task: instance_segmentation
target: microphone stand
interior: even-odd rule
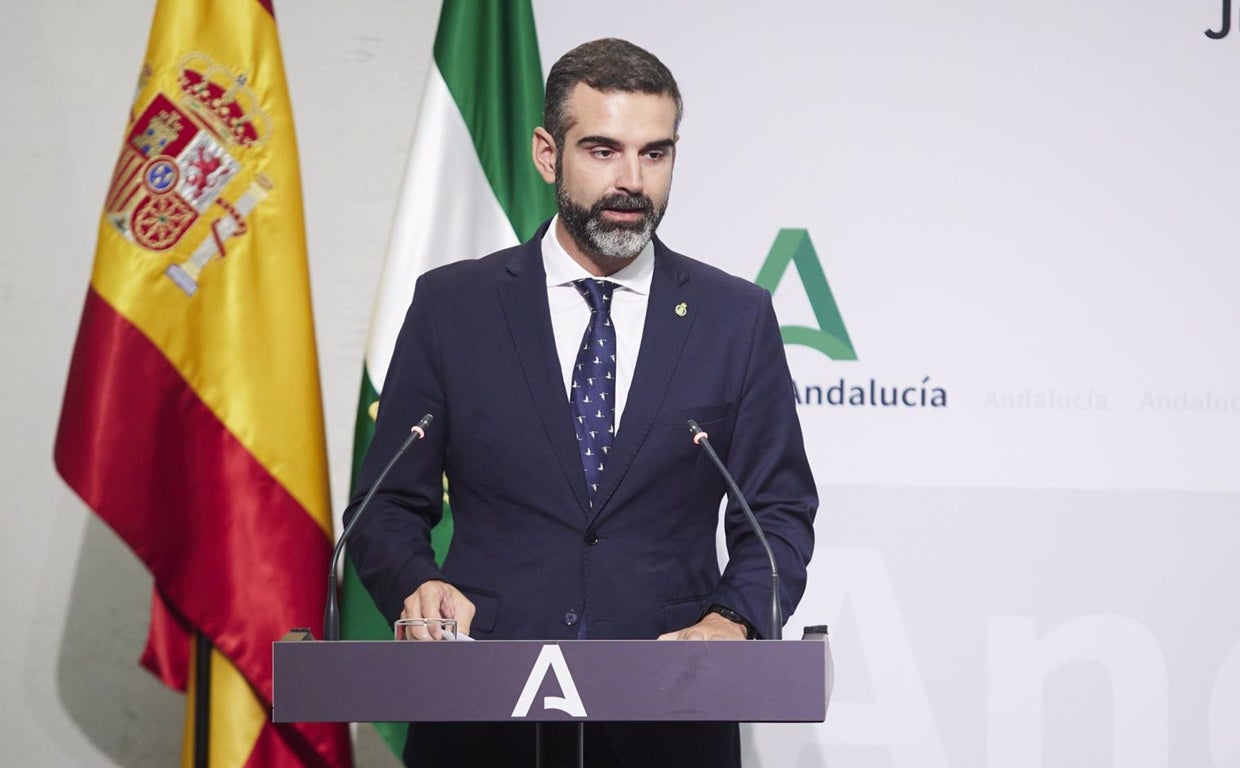
[[[756,517],[735,481],[709,442],[708,435],[692,418],[687,423],[694,443],[702,447],[710,458],[724,479],[730,496],[739,504],[756,536],[764,548],[770,565],[771,579],[771,599],[767,638],[775,640],[782,639],[782,615],[779,599],[779,576],[774,554]]]
[[[327,598],[324,613],[324,640],[331,641],[339,640],[340,628],[339,606],[337,590],[337,569],[348,537],[358,524],[380,485],[401,457],[414,441],[425,437],[425,430],[433,420],[432,414],[426,414],[411,430],[409,435],[401,445],[370,488],[353,518],[343,531],[335,546],[329,569]]]

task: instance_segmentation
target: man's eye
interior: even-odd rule
[[[612,149],[600,147],[592,150],[592,155],[599,159],[606,159],[610,157],[614,154]]]
[[[661,160],[666,156],[666,152],[663,150],[653,150],[647,153],[647,157],[652,160],[656,161]]]

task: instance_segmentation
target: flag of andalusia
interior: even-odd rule
[[[210,709],[196,714],[191,696],[187,727],[209,713],[210,766],[344,766],[350,762],[347,729],[342,725],[275,725],[270,722],[272,643],[293,627],[320,627],[332,534],[318,371],[311,311],[295,138],[271,0],[159,0],[139,81],[101,217],[94,266],[72,360],[56,445],[55,463],[68,484],[122,537],[153,572],[156,590],[145,663],[176,689],[192,687],[194,665],[210,668]],[[193,658],[195,632],[211,639],[210,659]]]
[[[448,262],[480,256],[525,240],[554,209],[554,195],[534,170],[531,158],[532,130],[541,123],[543,87],[533,16],[528,0],[444,0],[434,47],[434,65],[428,78],[371,323],[355,433],[354,478],[373,434],[374,420],[393,347],[412,297],[415,281],[422,272]],[[342,614],[344,636],[352,638],[391,638],[391,629],[349,568],[346,573]],[[380,725],[380,730],[399,755],[404,738],[404,726]],[[434,534],[436,550],[441,559],[450,538],[450,513]]]

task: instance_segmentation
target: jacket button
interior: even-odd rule
[[[587,546],[595,546],[599,541],[599,537],[595,532],[591,531],[587,531],[584,537],[584,541]]]
[[[580,617],[578,613],[574,611],[569,611],[564,614],[564,621],[567,626],[575,626],[578,622]]]

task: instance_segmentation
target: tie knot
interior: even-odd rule
[[[589,278],[572,281],[578,291],[586,300],[592,310],[609,316],[611,298],[617,284],[609,281]]]

